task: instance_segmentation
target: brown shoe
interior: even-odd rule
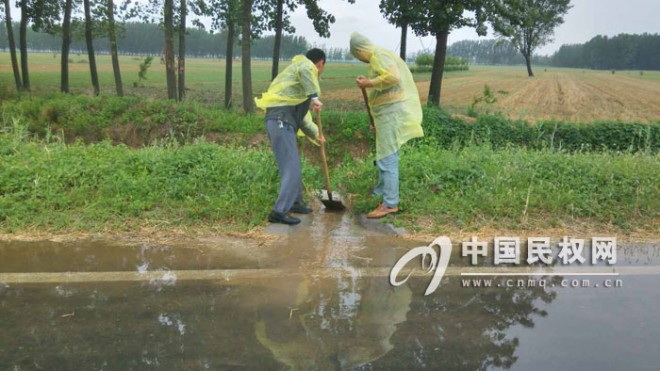
[[[367,214],[367,218],[374,219],[380,218],[384,217],[389,214],[396,213],[399,211],[397,207],[392,208],[388,207],[383,203],[381,203],[376,209],[371,212]]]

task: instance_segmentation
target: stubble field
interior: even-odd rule
[[[550,119],[575,122],[591,122],[595,120],[630,122],[660,121],[660,71],[600,71],[535,67],[535,78],[528,78],[524,66],[472,66],[469,71],[445,73],[440,104],[449,112],[465,114],[473,107],[477,112],[500,112],[511,118],[522,119],[532,122]],[[359,63],[341,63],[329,61],[322,77],[322,95],[329,109],[349,110],[362,108],[361,94],[354,83],[355,77],[366,72],[366,65]],[[187,59],[187,77],[188,99],[208,103],[224,102],[224,79],[225,61],[216,59],[192,59]],[[144,57],[121,56],[122,76],[127,94],[165,97],[165,79],[164,66],[155,58],[145,80],[136,87],[138,68]],[[59,58],[54,53],[31,53],[30,58],[31,84],[35,92],[56,92],[59,88]],[[85,53],[71,55],[70,86],[75,93],[91,94],[89,72]],[[267,88],[270,81],[270,61],[252,61],[253,94],[258,95]],[[97,60],[103,94],[113,94],[114,85],[109,56],[101,55]],[[0,91],[6,93],[14,90],[8,53],[0,53]],[[240,61],[236,60],[234,66],[233,100],[239,105],[242,100],[241,71]],[[414,74],[422,101],[427,100],[430,73]],[[481,102],[473,105],[475,99],[483,98],[486,86],[495,100],[490,103]],[[288,64],[283,61],[281,69]]]

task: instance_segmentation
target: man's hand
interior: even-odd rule
[[[321,99],[316,98],[311,100],[311,106],[312,110],[316,113],[320,112],[323,106],[323,103],[319,100]]]
[[[371,80],[365,76],[361,75],[357,77],[356,81],[357,85],[361,88],[369,88],[373,86]]]
[[[325,143],[326,141],[325,137],[323,136],[319,136],[317,139],[319,143]]]

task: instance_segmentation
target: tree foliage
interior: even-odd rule
[[[312,22],[317,33],[322,37],[330,37],[330,24],[335,22],[335,17],[331,14],[319,7],[316,0],[276,0],[262,2],[262,12],[267,15],[270,20],[268,24],[268,28],[275,31],[274,45],[272,56],[272,67],[271,78],[274,79],[279,72],[279,61],[281,57],[281,44],[283,32],[294,33],[296,28],[290,23],[289,13],[295,11],[298,6],[303,6],[306,8],[308,17]],[[347,0],[352,4],[356,0]]]
[[[315,30],[319,36],[326,38],[330,36],[330,24],[334,23],[336,19],[333,15],[320,8],[316,0],[281,0],[283,7],[281,26],[282,30],[287,33],[295,33],[297,29],[290,23],[290,13],[294,12],[299,6],[304,6],[306,10],[308,18],[312,21]],[[259,4],[259,8],[261,12],[268,20],[266,24],[266,29],[277,31],[277,1],[264,1]]]
[[[401,29],[400,52],[400,56],[404,61],[406,58],[406,44],[407,32],[409,24],[414,21],[415,13],[415,8],[410,6],[411,5],[409,1],[399,0],[381,0],[379,6],[381,12],[387,20],[390,23]]]
[[[479,35],[484,35],[487,30],[485,23],[485,13],[489,0],[447,0],[443,1],[431,0],[421,0],[407,5],[412,16],[410,26],[417,36],[436,36],[436,45],[433,70],[429,90],[429,98],[428,103],[432,105],[440,105],[442,79],[446,54],[448,35],[452,30],[463,27],[474,27]]]
[[[507,39],[520,51],[526,61],[529,77],[533,76],[531,65],[533,51],[551,41],[556,27],[563,23],[563,17],[571,7],[570,0],[491,0],[490,20],[497,35]]]

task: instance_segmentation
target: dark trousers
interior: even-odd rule
[[[277,120],[266,120],[266,128],[273,152],[275,156],[278,167],[280,178],[280,187],[278,197],[273,208],[275,212],[286,213],[290,210],[294,203],[302,201],[302,185],[300,156],[298,151],[296,133],[292,126]]]

